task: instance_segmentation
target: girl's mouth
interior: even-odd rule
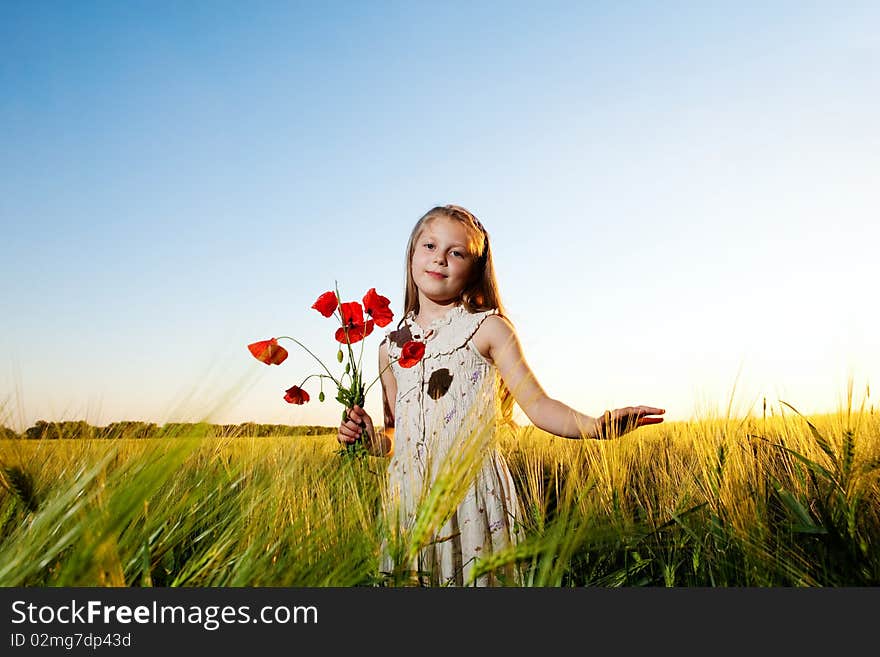
[[[442,279],[446,278],[446,276],[437,272],[427,271],[426,273],[430,276],[437,279]]]

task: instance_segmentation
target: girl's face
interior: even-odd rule
[[[472,240],[468,229],[460,222],[443,217],[437,217],[425,224],[416,240],[410,266],[412,278],[421,295],[437,303],[449,302],[458,299],[469,282],[476,258],[471,246]]]

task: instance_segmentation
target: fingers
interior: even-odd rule
[[[365,411],[361,407],[357,405],[350,409],[348,415],[351,420],[356,423],[364,423],[364,418],[368,416]]]
[[[348,411],[348,419],[341,423],[338,431],[337,438],[338,442],[349,444],[353,443],[360,439],[365,428],[371,433],[373,426],[370,416],[366,413],[362,407],[356,405]]]
[[[665,418],[659,417],[649,417],[652,416],[661,415],[665,413],[665,409],[645,406],[637,406],[636,423],[636,428],[642,426],[658,424],[663,422]]]
[[[338,431],[337,438],[338,442],[349,444],[355,442],[360,438],[362,430],[357,424],[350,420],[348,420],[341,424]]]
[[[350,410],[349,415],[351,420],[359,424],[362,428],[366,428],[372,432],[373,424],[371,417],[359,406],[355,406]]]
[[[627,407],[620,410],[619,417],[636,419],[640,420],[648,416],[665,414],[665,409],[648,406],[637,406],[633,407]]]
[[[616,409],[612,414],[612,432],[621,435],[628,433],[642,426],[658,424],[663,422],[665,418],[659,417],[651,417],[665,414],[665,409],[657,407],[641,405],[642,406],[633,406]]]
[[[349,412],[349,418],[340,424],[338,431],[337,438],[338,442],[348,444],[353,443],[361,437],[363,425],[359,415],[353,408]]]
[[[640,415],[660,415],[665,414],[665,409],[647,406],[639,406],[635,408],[637,408]]]
[[[619,409],[623,415],[634,415],[638,417],[649,415],[661,415],[665,413],[665,409],[651,406],[639,405],[641,406],[633,406]]]
[[[361,414],[354,409],[350,409],[348,415],[349,419],[345,422],[361,427],[363,426],[363,419]]]

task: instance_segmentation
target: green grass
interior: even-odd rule
[[[569,441],[526,427],[503,437],[500,445],[514,476],[524,513],[525,542],[480,564],[478,572],[516,568],[523,586],[868,586],[880,585],[880,419],[872,410],[803,418],[790,408],[785,414],[767,418],[708,418],[692,423],[667,423],[643,429],[613,441]],[[350,463],[338,457],[333,437],[314,436],[214,438],[196,425],[163,440],[0,440],[0,586],[317,586],[410,585],[404,573],[379,573],[382,542],[390,537],[381,514],[386,461],[372,458]],[[419,530],[392,545],[403,553],[415,553],[455,505],[454,495],[428,498]],[[437,485],[453,490],[457,469]]]

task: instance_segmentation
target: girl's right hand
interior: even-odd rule
[[[365,428],[372,444],[375,437],[374,425],[369,415],[361,407],[356,405],[348,412],[348,419],[341,423],[338,431],[337,440],[343,444],[351,444],[359,440]]]

